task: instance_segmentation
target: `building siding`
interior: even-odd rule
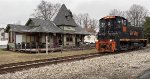
[[[22,34],[22,42],[26,42],[26,35],[24,34]]]
[[[72,37],[73,41],[71,42],[67,42],[66,37],[66,35],[64,35],[64,46],[71,45],[75,46],[75,36],[77,35],[72,35]]]

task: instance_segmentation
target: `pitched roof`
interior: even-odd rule
[[[56,15],[53,21],[55,24],[59,26],[59,25],[63,25],[74,26],[78,26],[75,22],[73,18],[72,12],[66,8],[67,7],[63,4]]]
[[[32,26],[34,27],[30,26],[20,25],[8,24],[6,28],[6,32],[8,32],[9,29],[9,31],[20,32],[41,32],[54,33],[58,33],[71,34],[86,34],[84,35],[89,34],[91,34],[83,30],[80,26],[76,27],[75,26],[75,31],[64,31],[59,28],[59,30],[57,29],[53,30],[55,29],[53,29],[49,26],[40,26],[42,25],[38,26]]]
[[[33,21],[35,25],[33,26],[24,25],[20,25],[8,24],[6,29],[8,30],[8,28],[10,28],[9,31],[22,32],[40,32],[55,33],[60,33],[61,31],[62,30],[58,27],[52,22],[48,20],[37,19],[35,18],[30,18],[28,22]]]
[[[46,32],[57,33],[61,32],[61,29],[55,25],[52,21],[39,19],[35,18],[30,18],[31,21],[33,21],[36,27],[35,27],[29,31],[34,32]]]
[[[77,34],[91,34],[87,32],[81,27],[79,26],[77,27],[75,27],[76,33]]]
[[[9,29],[9,31],[20,32],[25,32],[29,30],[30,29],[32,28],[27,26],[21,25],[8,24],[6,28],[6,32],[8,32]]]

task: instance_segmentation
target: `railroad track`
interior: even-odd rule
[[[108,55],[112,55],[122,53],[130,52],[131,50],[130,50],[128,51],[123,51],[116,53],[93,53],[89,54],[77,55],[73,56],[61,57],[49,59],[38,60],[32,61],[22,62],[18,63],[14,63],[8,64],[0,65],[0,74],[11,73],[18,71],[25,70],[33,68],[35,68],[47,65],[60,63],[65,62],[75,61],[80,60],[86,59],[90,58],[103,56]],[[135,49],[137,50],[141,50],[139,49]],[[133,50],[131,51],[134,51],[136,51],[134,50]]]
[[[63,62],[67,62],[81,60],[89,58],[97,57],[108,54],[109,53],[100,54],[102,53],[96,53],[92,54],[87,54],[79,55],[71,56],[63,57],[48,59],[39,60],[31,61],[16,63],[14,63],[2,65],[0,65],[0,74],[11,73],[18,71],[25,70],[32,68],[36,68],[42,66],[53,64],[62,63]]]

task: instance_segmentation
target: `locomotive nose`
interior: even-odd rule
[[[100,52],[114,52],[116,49],[116,42],[112,40],[100,40],[102,41],[97,41],[96,44],[96,49]]]
[[[104,44],[100,46],[102,47],[100,48],[106,48],[106,45]]]

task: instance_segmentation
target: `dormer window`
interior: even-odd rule
[[[68,18],[72,18],[73,16],[71,11],[69,9],[67,13],[66,11],[65,17],[67,20],[67,21],[71,20]]]
[[[69,16],[66,15],[65,17],[67,20],[68,22],[69,20]]]

